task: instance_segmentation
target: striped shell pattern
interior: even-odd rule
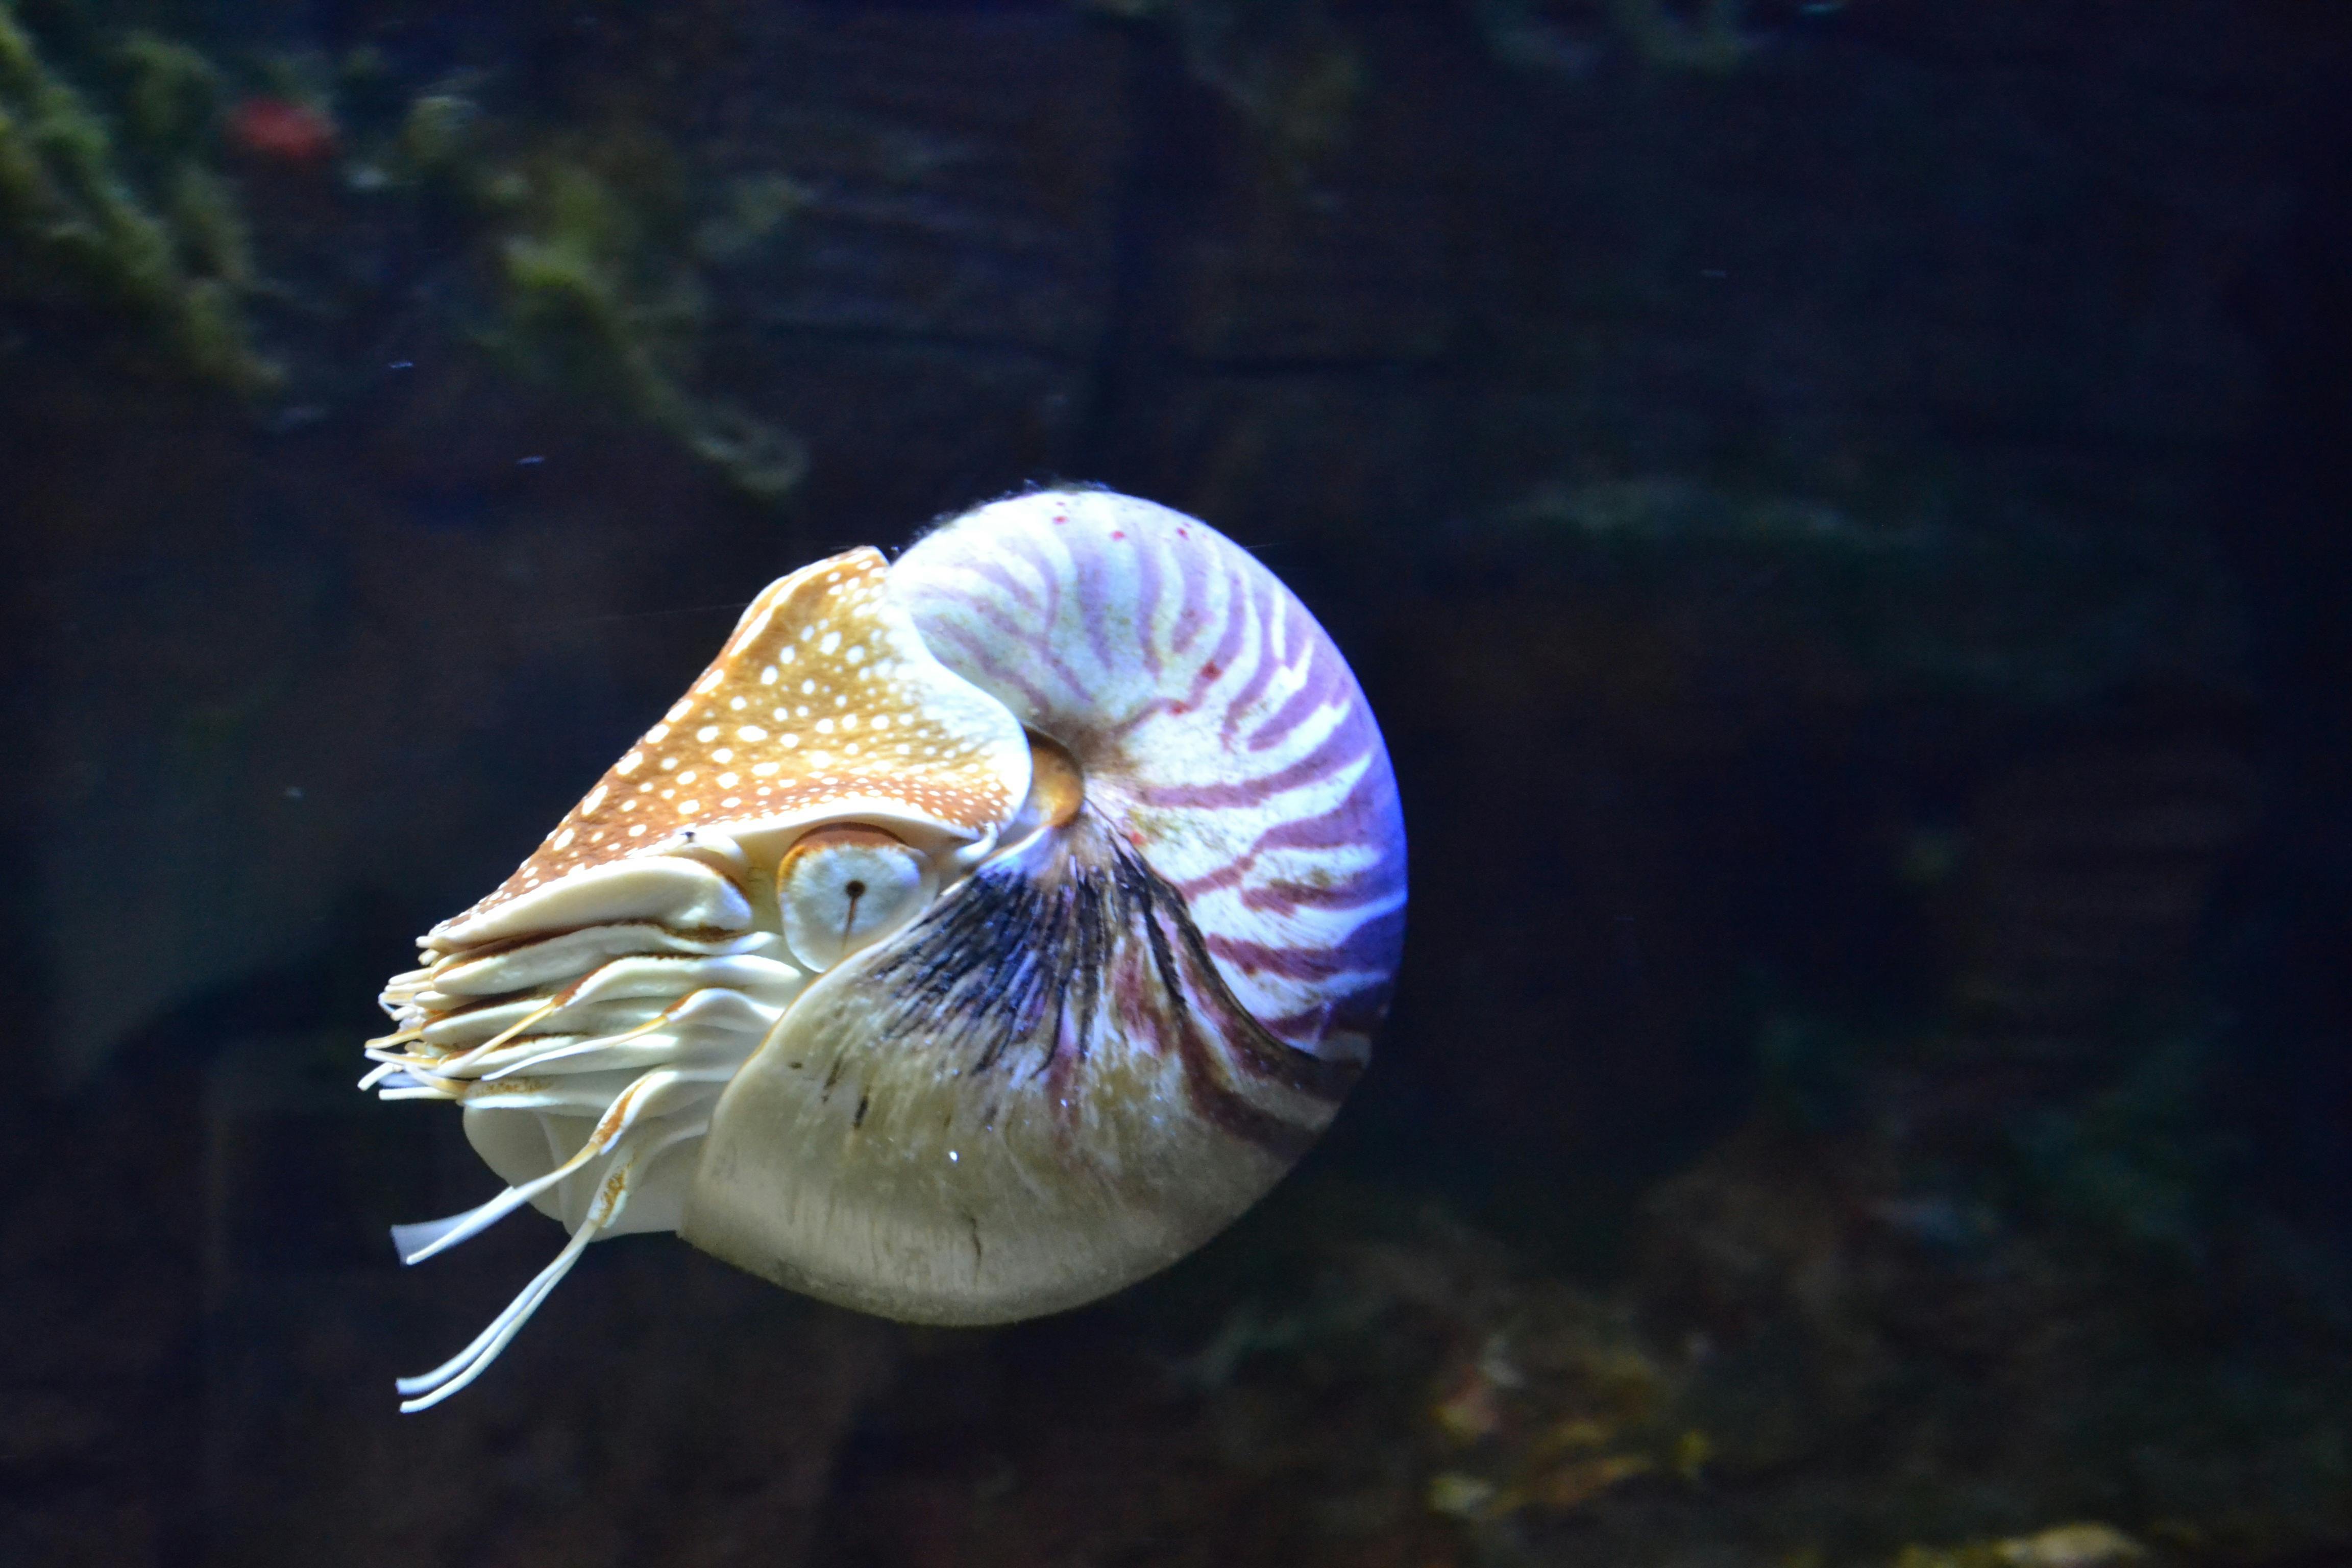
[[[594,1238],[660,1229],[794,1290],[911,1322],[992,1323],[1062,1310],[1111,1292],[1194,1248],[1263,1194],[1321,1131],[1366,1059],[1401,947],[1405,894],[1402,819],[1382,739],[1345,660],[1303,605],[1255,560],[1200,521],[1103,490],[1037,491],[982,507],[934,531],[893,563],[866,548],[807,566],[762,591],[709,668],[492,895],[422,938],[421,966],[386,985],[394,1030],[368,1047],[382,1097],[457,1101],[470,1142],[508,1188],[473,1211],[394,1231],[403,1257],[415,1263],[529,1205],[561,1220],[571,1242],[472,1344],[435,1372],[400,1382],[407,1410],[438,1402],[478,1375]]]

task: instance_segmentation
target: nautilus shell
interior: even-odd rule
[[[526,1204],[561,1220],[571,1242],[474,1342],[436,1372],[401,1382],[406,1410],[436,1403],[477,1377],[594,1238],[665,1230],[750,1271],[812,1296],[908,1321],[981,1325],[1046,1313],[1099,1298],[1185,1255],[1258,1198],[1316,1139],[1364,1064],[1400,952],[1405,898],[1402,826],[1384,743],[1353,675],[1309,612],[1256,560],[1198,521],[1103,490],[1030,493],[982,507],[932,531],[894,563],[863,548],[800,569],[758,595],[710,667],[491,895],[421,939],[422,966],[390,981],[382,1000],[398,1027],[368,1047],[383,1098],[455,1100],[472,1144],[508,1188],[469,1213],[394,1230],[408,1262],[445,1250]]]

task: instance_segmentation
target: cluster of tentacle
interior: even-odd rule
[[[394,1242],[404,1261],[415,1264],[465,1240],[527,1204],[543,1207],[573,1231],[571,1243],[471,1344],[433,1373],[400,1381],[404,1410],[422,1409],[466,1386],[495,1358],[594,1238],[632,1229],[676,1229],[682,1195],[679,1181],[657,1182],[665,1157],[702,1139],[720,1092],[807,981],[768,932],[701,940],[656,924],[595,927],[477,952],[455,952],[388,983],[383,1002],[400,1027],[366,1047],[376,1066],[361,1081],[387,1100],[444,1100],[501,1118],[513,1137],[547,1140],[543,1173],[457,1216],[395,1228]],[[649,1187],[663,1213],[642,1212]]]

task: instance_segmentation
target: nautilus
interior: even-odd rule
[[[908,1322],[987,1325],[1089,1302],[1179,1259],[1273,1186],[1324,1129],[1365,1064],[1400,956],[1406,896],[1402,822],[1383,739],[1351,670],[1307,608],[1256,559],[1200,521],[1102,489],[1030,492],[982,506],[931,531],[893,562],[866,547],[803,566],[757,595],[710,666],[490,895],[420,939],[420,963],[383,992],[394,1030],[366,1047],[382,1098],[456,1101],[469,1142],[506,1189],[469,1212],[393,1232],[407,1262],[435,1256],[526,1205],[560,1220],[570,1241],[474,1342],[434,1372],[399,1382],[404,1410],[429,1406],[478,1377],[596,1238],[661,1230],[793,1291]]]

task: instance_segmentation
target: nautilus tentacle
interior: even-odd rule
[[[476,1148],[509,1187],[467,1214],[395,1230],[403,1256],[420,1261],[528,1205],[561,1219],[572,1243],[469,1347],[401,1391],[420,1409],[478,1377],[593,1238],[663,1229],[787,1287],[911,1321],[1000,1322],[1092,1300],[1182,1256],[1254,1202],[1314,1140],[1360,1068],[1397,961],[1404,904],[1402,827],[1381,735],[1344,660],[1302,605],[1259,563],[1202,522],[1101,491],[1061,491],[994,502],[939,529],[892,566],[866,549],[803,568],[759,595],[711,667],[490,897],[423,939],[425,965],[389,983],[383,1000],[399,1027],[368,1047],[383,1098],[456,1100]]]

